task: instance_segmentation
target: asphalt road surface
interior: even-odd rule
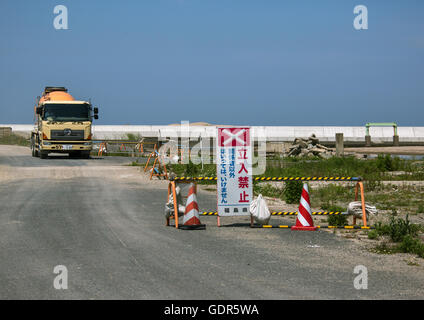
[[[28,148],[0,145],[0,299],[7,299],[389,299],[424,299],[424,275],[422,258],[420,266],[412,266],[405,263],[405,255],[380,255],[366,251],[357,243],[325,231],[309,232],[298,232],[282,229],[249,229],[246,218],[223,218],[224,227],[218,228],[214,217],[201,217],[208,229],[201,231],[184,231],[164,226],[164,208],[167,184],[163,181],[149,181],[137,167],[124,166],[128,159],[110,158],[81,160],[60,157],[44,160],[32,158]],[[359,290],[354,288],[354,267],[364,265],[368,271],[368,289]],[[53,271],[60,264],[68,269],[68,289],[56,290],[53,285],[56,275]],[[216,202],[214,194],[203,190],[198,196],[201,209],[213,209]]]

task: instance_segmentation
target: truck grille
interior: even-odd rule
[[[51,130],[51,140],[60,140],[65,141],[70,140],[68,141],[84,140],[84,130],[77,130],[66,129],[62,130]]]

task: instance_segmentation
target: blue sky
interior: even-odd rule
[[[1,0],[0,5],[0,123],[32,123],[35,99],[46,85],[65,85],[77,99],[90,99],[100,110],[99,124],[160,124],[177,123],[182,120],[203,121],[215,124],[253,125],[363,125],[367,122],[397,121],[399,125],[422,126],[424,117],[424,1],[351,1],[195,0],[83,1],[16,1]],[[69,30],[56,30],[53,26],[53,8],[60,3],[68,8]],[[358,3],[368,7],[368,30],[357,31],[353,27],[353,9]]]

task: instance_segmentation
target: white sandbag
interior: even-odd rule
[[[181,190],[179,186],[178,185],[175,189],[177,198],[178,214],[179,217],[185,214],[185,206],[181,204],[183,203],[181,194]],[[166,218],[169,218],[170,216],[174,215],[174,205],[173,196],[172,192],[170,193],[168,202],[165,205],[165,214]]]
[[[347,209],[347,213],[350,215],[353,215],[360,218],[362,217],[362,205],[361,201],[353,201],[355,202],[350,202]],[[365,203],[365,209],[367,217],[370,215],[376,215],[378,212],[375,206]]]
[[[250,212],[252,216],[253,216],[256,223],[261,224],[268,224],[270,219],[271,215],[265,200],[260,193],[257,198],[250,203]]]

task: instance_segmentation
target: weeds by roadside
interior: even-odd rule
[[[369,183],[368,187],[372,189],[373,185],[378,187],[378,181],[385,180],[424,180],[424,161],[419,161],[402,159],[388,155],[380,155],[374,159],[360,159],[350,156],[340,158],[334,157],[327,159],[314,159],[302,160],[294,158],[284,158],[272,161],[268,164],[264,176],[355,176],[359,176]],[[401,173],[396,175],[390,174],[395,171]]]
[[[285,201],[289,204],[298,203],[301,197],[303,188],[303,183],[300,181],[287,181],[285,184],[284,190],[283,192]]]
[[[339,214],[337,215],[328,215],[327,217],[327,221],[329,226],[343,226],[348,225],[348,216],[346,215]],[[334,205],[325,205],[321,207],[324,211],[335,212],[343,212],[347,209],[340,206]]]
[[[424,259],[424,244],[418,237],[419,233],[423,231],[423,227],[420,225],[410,223],[408,214],[405,219],[396,217],[397,212],[393,211],[390,217],[390,220],[388,224],[384,224],[380,222],[376,224],[376,229],[369,231],[368,238],[375,240],[385,236],[390,239],[391,243],[384,241],[372,249],[374,252],[387,254],[388,253],[412,253]]]
[[[284,189],[280,187],[275,187],[269,184],[260,184],[256,183],[255,185],[254,183],[254,194],[256,195],[261,194],[264,196],[273,198],[284,199]]]
[[[140,134],[126,133],[126,140],[131,141],[137,142],[141,140],[142,138],[142,136]]]
[[[367,184],[367,190],[372,190],[379,187],[382,180],[388,181],[411,180],[424,180],[424,161],[411,160],[401,159],[397,157],[392,157],[388,155],[381,155],[374,159],[358,159],[352,156],[344,157],[334,157],[327,159],[312,159],[282,158],[268,160],[266,170],[262,176],[272,177],[293,176],[300,176],[304,177],[311,176],[342,176],[346,177],[351,176],[359,176],[363,178]],[[211,175],[216,176],[216,164],[205,164],[203,171],[200,164],[193,164],[191,161],[188,165],[182,165],[176,164],[172,166],[176,173],[180,173],[185,171],[185,167],[189,168],[188,171],[195,174],[205,176]],[[397,175],[392,173],[397,171]]]
[[[12,133],[11,135],[7,136],[0,137],[0,144],[7,145],[12,145],[25,146],[29,147],[30,145],[30,140],[26,138]]]
[[[401,242],[405,236],[409,235],[415,237],[417,236],[420,229],[419,225],[411,224],[409,218],[407,214],[405,219],[397,218],[397,214],[396,210],[393,210],[390,216],[390,220],[388,224],[384,224],[379,221],[376,225],[376,230],[379,235],[386,235],[390,237],[391,241],[396,242]]]

